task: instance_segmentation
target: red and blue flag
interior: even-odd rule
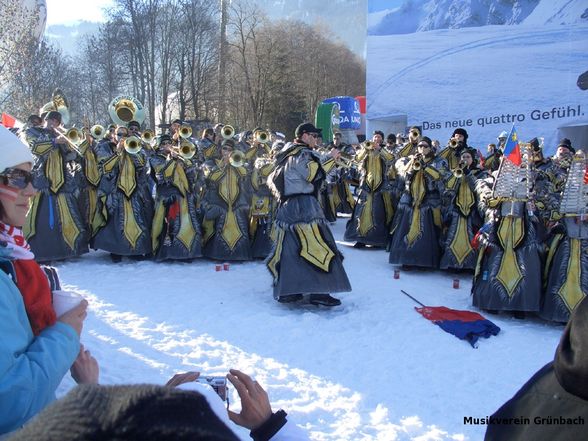
[[[460,339],[468,341],[473,348],[477,347],[477,340],[481,337],[488,338],[493,335],[497,335],[500,331],[500,328],[492,322],[486,319],[478,313],[470,311],[456,310],[441,306],[432,307],[426,306],[415,308],[420,314],[440,327],[445,331],[452,334]]]
[[[519,144],[518,137],[514,124],[513,125],[506,141],[503,152],[504,156],[517,166],[520,166],[522,162],[522,158]]]

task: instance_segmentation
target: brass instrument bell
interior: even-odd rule
[[[364,141],[362,145],[367,150],[374,150],[375,148],[376,147],[374,142],[367,140],[369,141]]]
[[[124,144],[124,148],[128,154],[138,154],[142,148],[141,143],[141,139],[135,136],[130,136],[125,139]]]
[[[449,147],[451,148],[455,148],[459,145],[459,141],[455,138],[451,138],[449,141]]]
[[[231,139],[234,137],[235,133],[235,129],[230,125],[224,125],[221,131],[221,135],[223,138],[224,139]]]
[[[143,105],[136,98],[129,96],[118,96],[111,101],[108,107],[109,114],[114,122],[119,125],[126,125],[131,121],[137,121],[140,125],[145,119],[145,113]]]
[[[270,136],[268,132],[264,130],[260,130],[262,131],[257,131],[254,133],[255,141],[265,144],[269,142],[270,142]]]
[[[85,138],[85,136],[81,130],[77,128],[73,127],[74,128],[70,128],[65,134],[65,137],[72,143],[77,146],[78,145],[82,143]]]
[[[186,139],[191,137],[192,135],[192,128],[191,126],[187,124],[184,124],[180,127],[178,132],[180,137]]]
[[[101,125],[97,124],[90,128],[90,134],[95,140],[101,139],[105,136],[106,132],[105,128]]]
[[[245,161],[245,156],[243,152],[239,150],[234,150],[231,154],[229,159],[229,163],[234,167],[241,167],[244,165]]]
[[[156,143],[155,134],[151,129],[146,129],[141,135],[141,140],[147,144],[151,145],[152,146]]]
[[[191,159],[196,153],[196,147],[193,143],[186,139],[183,139],[179,147],[178,151],[179,155],[183,157],[185,159]]]
[[[60,89],[56,89],[52,94],[52,98],[53,99],[40,108],[39,114],[42,115],[51,111],[56,111],[60,113],[62,118],[61,122],[63,125],[67,125],[70,119],[70,115],[67,101],[63,93]]]

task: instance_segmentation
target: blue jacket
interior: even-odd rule
[[[55,392],[62,379],[77,357],[80,347],[78,335],[72,327],[64,323],[60,322],[43,330],[37,337],[33,335],[25,309],[23,299],[17,287],[4,271],[0,271],[0,435],[17,429],[39,412],[48,404],[55,399]]]

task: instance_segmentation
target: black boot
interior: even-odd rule
[[[302,294],[292,294],[294,295],[289,295],[281,296],[276,300],[280,303],[293,303],[302,300],[303,296]]]
[[[340,300],[334,297],[329,294],[311,294],[309,297],[309,303],[316,306],[320,305],[330,307],[337,306],[341,304]]]
[[[122,256],[117,254],[112,253],[111,252],[110,257],[113,263],[118,263],[122,261]]]

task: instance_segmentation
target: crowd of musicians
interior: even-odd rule
[[[335,133],[332,140],[322,140],[321,131],[309,123],[299,125],[292,143],[269,129],[258,128],[237,133],[232,126],[220,124],[192,134],[192,128],[177,119],[159,133],[142,129],[140,120],[121,121],[108,127],[97,126],[83,130],[65,130],[62,113],[55,106],[31,117],[19,135],[28,143],[36,161],[33,168],[35,194],[24,231],[38,261],[55,261],[85,254],[90,248],[108,251],[116,263],[123,258],[188,261],[201,257],[224,261],[264,259],[274,278],[274,298],[283,303],[298,302],[310,295],[310,303],[328,306],[341,304],[331,293],[351,290],[339,251],[328,226],[341,214],[350,215],[344,239],[359,248],[386,248],[390,263],[409,269],[426,268],[473,272],[473,305],[485,311],[512,311],[518,318],[532,312],[549,321],[564,322],[588,291],[588,229],[584,186],[586,159],[566,138],[560,142],[553,157],[544,157],[542,142],[536,138],[522,145],[523,160],[521,166],[502,158],[507,132],[500,133],[497,144],[489,144],[486,158],[468,144],[468,133],[462,128],[454,130],[445,148],[412,127],[407,137],[375,131],[370,139],[358,145],[344,144],[340,133]]]

